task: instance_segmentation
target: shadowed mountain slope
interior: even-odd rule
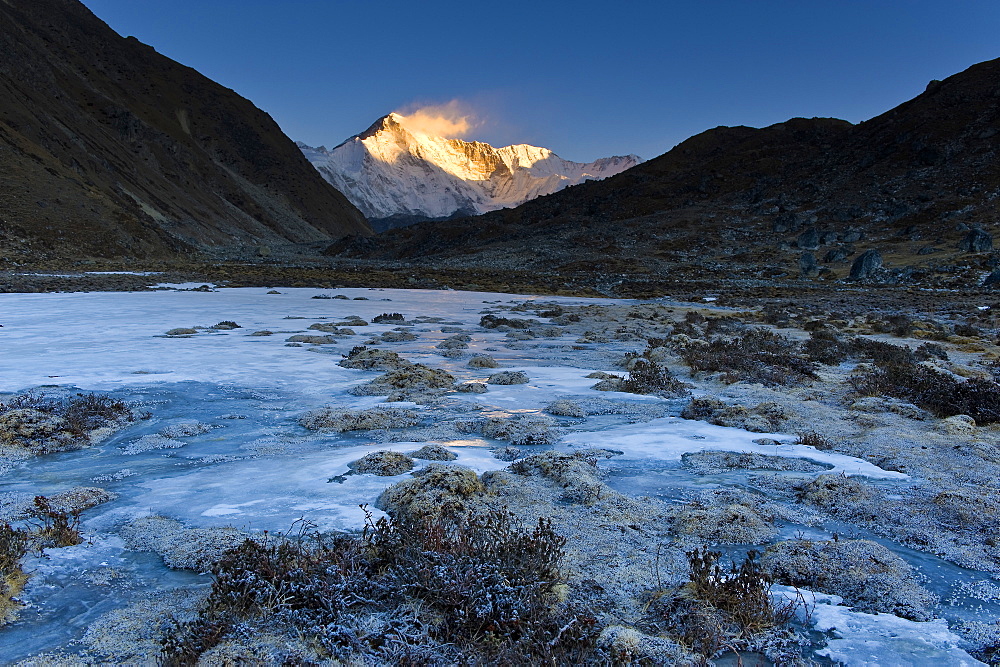
[[[960,242],[977,226],[990,233],[1000,221],[1000,59],[978,64],[943,81],[930,82],[924,94],[858,126],[836,119],[794,119],[767,128],[719,127],[692,137],[665,154],[605,180],[582,184],[519,206],[471,218],[421,224],[376,237],[335,243],[328,253],[375,258],[572,272],[582,270],[637,275],[670,273],[677,278],[797,275],[808,252],[817,265],[804,273],[829,277],[844,277],[854,257],[872,246],[887,256],[887,266],[910,267],[907,274],[933,275],[943,263],[955,261]]]
[[[76,0],[0,0],[0,257],[11,261],[57,257],[104,256],[165,257],[200,246],[318,241],[371,233],[362,216],[343,196],[321,178],[269,116],[236,93],[163,56],[133,38],[122,38]]]

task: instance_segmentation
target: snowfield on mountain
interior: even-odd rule
[[[586,164],[564,160],[548,149],[522,144],[497,148],[482,142],[432,136],[407,126],[405,115],[392,113],[375,122],[368,130],[347,140],[331,150],[298,144],[307,158],[331,184],[343,193],[372,221],[401,215],[428,218],[445,218],[456,214],[472,215],[515,206],[530,200],[588,180],[599,180],[616,174],[640,163],[642,159],[635,155],[607,157]]]

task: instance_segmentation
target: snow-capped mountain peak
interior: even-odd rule
[[[501,208],[516,206],[526,201],[587,180],[606,178],[641,162],[637,155],[603,158],[590,163],[578,163],[564,160],[549,149],[523,144],[495,148],[487,143],[435,136],[408,124],[406,115],[391,113],[379,119],[363,132],[348,139],[333,149],[315,148],[299,143],[301,150],[326,179],[341,191],[371,220],[399,217],[418,219],[482,213]]]

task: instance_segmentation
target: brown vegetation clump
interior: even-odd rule
[[[935,596],[919,585],[912,569],[905,561],[880,544],[869,540],[834,540],[828,541],[788,540],[773,545],[766,550],[762,562],[765,571],[776,581],[784,584],[838,595],[858,611],[870,613],[890,613],[918,621],[930,620],[932,615],[928,608],[937,601]]]
[[[855,503],[864,501],[873,497],[873,492],[869,486],[853,477],[831,474],[822,474],[802,486],[798,492],[798,499],[824,508],[834,508],[841,504],[848,499]]]
[[[590,505],[614,493],[598,477],[597,459],[582,452],[571,454],[552,451],[548,451],[517,460],[510,467],[511,472],[520,475],[537,475],[550,479],[563,488],[561,499],[569,502]]]
[[[488,384],[499,385],[509,385],[524,384],[529,381],[528,375],[522,371],[501,371],[501,372],[490,375],[487,381]]]
[[[441,395],[454,387],[455,377],[442,369],[434,369],[419,363],[410,363],[402,367],[391,370],[369,382],[352,389],[352,393],[359,395],[386,395],[389,402],[429,399]]]
[[[394,370],[412,364],[395,352],[378,349],[368,348],[364,346],[356,346],[349,351],[340,362],[341,367],[364,370]]]
[[[341,432],[364,430],[380,430],[413,426],[419,423],[419,414],[414,410],[400,408],[378,407],[365,410],[354,410],[325,407],[305,413],[298,421],[304,427],[311,430],[327,430]]]
[[[397,517],[420,517],[444,515],[451,516],[465,513],[470,499],[485,492],[485,488],[475,472],[463,466],[432,463],[425,468],[415,472],[413,478],[398,483],[386,489],[380,496],[377,503],[379,507]]]
[[[1000,383],[981,377],[961,379],[952,374],[916,360],[916,355],[907,348],[867,341],[858,345],[873,359],[874,364],[855,373],[849,380],[857,394],[864,396],[888,396],[901,399],[914,404],[941,418],[963,415],[971,416],[978,425],[1000,422]]]
[[[481,433],[484,437],[508,441],[514,445],[547,445],[556,442],[560,436],[555,420],[547,415],[536,413],[526,413],[513,415],[495,416],[464,422],[459,422],[455,425],[462,431]]]
[[[792,416],[786,408],[775,402],[765,402],[751,408],[740,405],[728,405],[720,400],[709,396],[694,397],[682,410],[681,418],[705,421],[720,426],[740,428],[753,432],[766,433],[777,432],[785,421]]]
[[[654,600],[655,606],[666,622],[668,633],[686,647],[709,659],[725,647],[733,647],[757,633],[785,624],[793,617],[794,605],[776,606],[769,591],[771,581],[762,568],[756,551],[751,550],[738,566],[734,560],[728,572],[718,564],[722,553],[703,548],[687,552],[690,582],[670,594],[660,596]]]
[[[35,534],[41,547],[64,547],[79,544],[83,541],[79,530],[81,510],[76,509],[68,511],[53,507],[49,499],[44,496],[35,496],[34,501],[34,508],[31,513],[37,524]]]
[[[0,405],[0,444],[21,448],[38,455],[78,449],[89,445],[111,429],[118,428],[137,417],[126,403],[109,397],[95,394],[79,394],[66,398],[53,398],[34,393],[27,393],[16,397]]]
[[[690,346],[681,351],[681,356],[691,369],[691,373],[702,372],[721,373],[721,378],[727,382],[759,382],[768,386],[800,384],[816,377],[814,363],[804,355],[798,345],[784,337],[759,327],[734,338],[717,337],[706,345]]]
[[[5,522],[0,522],[0,627],[12,620],[19,605],[16,601],[16,597],[20,592],[27,580],[27,576],[20,567],[20,560],[28,552],[29,536],[27,531],[18,529]]]
[[[493,329],[501,327],[506,327],[512,329],[529,329],[534,324],[538,324],[535,321],[510,318],[498,317],[491,314],[487,314],[482,317],[480,321],[480,326],[487,329]]]
[[[716,544],[760,544],[774,537],[778,532],[773,523],[774,517],[754,504],[735,502],[719,506],[694,501],[673,511],[670,519],[671,531],[676,534],[695,537],[706,542]]]
[[[834,444],[825,436],[815,431],[807,431],[799,434],[795,443],[812,447],[818,450],[830,450],[834,448]]]
[[[435,443],[430,443],[413,452],[409,456],[415,459],[438,461],[448,461],[457,459],[457,455],[452,452],[442,445]]]
[[[554,605],[553,589],[561,582],[559,567],[565,542],[545,519],[526,530],[507,512],[468,515],[457,522],[435,517],[372,520],[370,514],[363,533],[330,537],[312,531],[309,524],[301,524],[297,533],[246,541],[223,556],[214,568],[213,588],[193,621],[174,623],[162,640],[163,658],[167,664],[192,664],[232,636],[278,631],[305,641],[276,659],[289,663],[327,661],[366,664],[490,663],[577,664],[592,655],[596,638],[593,618]]]
[[[372,474],[380,476],[393,476],[400,475],[411,470],[414,466],[413,459],[402,453],[390,451],[379,451],[370,453],[350,464],[351,468],[360,474]]]
[[[499,366],[498,362],[489,354],[476,354],[471,357],[467,363],[468,368],[498,368]]]

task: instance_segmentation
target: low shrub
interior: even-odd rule
[[[689,385],[675,378],[668,368],[662,366],[651,360],[645,359],[638,359],[627,377],[621,381],[619,391],[638,394],[655,394],[660,396],[674,398],[690,395]]]
[[[742,381],[759,382],[770,386],[797,384],[816,377],[814,363],[803,354],[796,343],[784,337],[761,328],[750,330],[741,336],[729,339],[717,337],[707,345],[689,346],[680,353],[692,372],[721,372],[723,381],[730,382]]]
[[[745,633],[752,633],[786,623],[790,618],[790,610],[775,608],[769,590],[771,581],[762,568],[757,550],[750,550],[740,565],[732,563],[729,573],[725,573],[718,563],[722,553],[703,548],[687,552],[690,570],[690,582],[688,586],[693,596],[704,601],[721,611]]]
[[[40,522],[37,526],[35,532],[42,547],[64,547],[79,544],[83,541],[79,530],[81,510],[75,509],[71,511],[67,511],[55,508],[46,496],[35,496],[34,501],[34,507],[31,513],[36,520]]]
[[[815,431],[807,431],[799,434],[794,444],[799,444],[813,447],[818,450],[828,450],[833,449],[833,443],[827,438],[821,434]]]
[[[656,604],[666,622],[668,633],[686,646],[708,659],[727,647],[731,648],[752,635],[789,622],[793,615],[795,605],[775,606],[769,592],[771,581],[761,567],[758,552],[751,550],[739,565],[733,562],[728,573],[719,565],[720,553],[704,548],[687,552],[690,581],[672,594],[660,597]]]
[[[870,359],[875,363],[880,365],[889,364],[909,364],[915,362],[916,358],[913,352],[909,347],[895,345],[868,338],[856,337],[851,341],[851,347],[853,354]]]
[[[174,624],[161,643],[165,664],[194,664],[204,652],[237,633],[282,630],[314,647],[316,659],[379,664],[427,664],[433,662],[468,664],[511,663],[570,664],[583,660],[595,650],[595,620],[587,615],[561,610],[554,605],[553,588],[560,582],[559,567],[565,541],[545,519],[526,531],[509,512],[492,512],[454,520],[432,517],[408,520],[368,519],[363,533],[330,537],[313,532],[311,524],[299,524],[297,534],[249,540],[225,555],[213,570],[215,579],[210,594],[195,620]],[[392,619],[378,632],[370,624],[377,618]]]
[[[890,396],[910,402],[940,418],[963,414],[972,417],[978,425],[1000,422],[1000,384],[984,378],[976,377],[963,380],[951,374],[912,360],[907,361],[877,362],[875,366],[854,374],[849,380],[855,391],[862,396]]]
[[[839,338],[834,331],[826,328],[812,330],[810,337],[803,345],[803,351],[809,359],[824,365],[833,366],[841,363],[848,359],[851,355],[852,348],[850,343]]]

